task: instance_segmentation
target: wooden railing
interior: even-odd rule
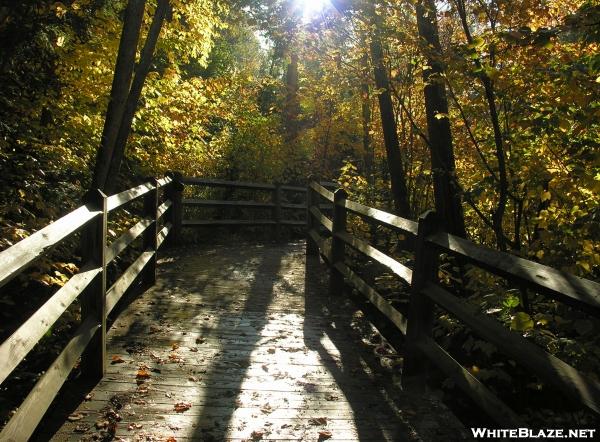
[[[178,191],[174,195],[174,217],[173,240],[176,244],[180,242],[182,228],[221,226],[274,226],[274,237],[281,238],[283,226],[299,226],[303,227],[307,224],[305,219],[292,219],[284,217],[287,211],[299,214],[294,218],[302,218],[307,207],[305,199],[306,187],[287,185],[230,181],[189,177],[184,177],[179,174],[174,174],[175,180],[182,185],[177,187]],[[226,189],[232,192],[239,190],[245,190],[254,191],[257,200],[236,200],[224,199],[218,200],[202,198],[183,198],[183,193],[185,186],[192,186],[198,189],[217,188]],[[192,208],[247,209],[254,212],[267,212],[270,216],[257,218],[253,217],[235,218],[198,217],[185,213]],[[288,198],[291,194],[297,198]],[[331,183],[322,183],[326,185],[331,185]],[[291,199],[297,202],[289,202]]]
[[[515,428],[524,426],[521,418],[431,338],[435,305],[455,316],[481,337],[496,345],[499,350],[566,395],[597,413],[600,413],[600,383],[587,377],[568,364],[541,349],[518,333],[511,331],[489,316],[478,312],[474,306],[452,294],[437,281],[439,256],[443,253],[460,257],[461,262],[467,262],[500,276],[519,287],[528,287],[537,292],[585,310],[597,317],[600,313],[600,284],[571,275],[543,265],[484,247],[439,230],[435,214],[429,211],[415,222],[348,200],[345,191],[340,189],[333,193],[316,183],[312,183],[308,190],[308,231],[307,254],[321,253],[331,268],[330,289],[331,293],[342,293],[346,283],[361,294],[405,336],[407,348],[403,372],[403,383],[423,383],[422,375],[430,364],[435,366],[452,379],[476,404],[501,425]],[[405,315],[395,308],[348,265],[347,246],[381,265],[410,286],[409,314]],[[348,213],[357,215],[368,223],[381,225],[403,235],[412,246],[414,257],[411,269],[346,230]],[[334,205],[332,218],[327,218],[320,207],[323,200]]]
[[[17,441],[28,440],[81,356],[82,375],[98,378],[104,375],[107,362],[105,339],[107,316],[128,289],[137,279],[150,286],[155,283],[157,251],[169,233],[173,221],[172,195],[177,194],[178,187],[171,176],[159,180],[153,179],[141,185],[108,197],[99,191],[91,191],[86,195],[85,204],[4,251],[0,252],[0,288],[19,275],[56,246],[70,238],[77,232],[81,232],[82,267],[5,341],[0,344],[0,385],[4,382],[12,372],[79,296],[81,301],[81,324],[61,353],[42,376],[0,434],[0,440]],[[110,213],[143,198],[143,214],[141,220],[108,245],[107,224]],[[142,251],[132,264],[107,289],[107,266],[128,248],[140,235],[143,243]]]

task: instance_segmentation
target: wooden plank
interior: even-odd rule
[[[120,299],[136,278],[142,271],[155,254],[155,251],[145,251],[136,259],[111,287],[107,290],[106,299],[106,314],[108,315]]]
[[[518,428],[526,426],[516,413],[512,410],[484,385],[432,339],[425,335],[417,344],[418,348],[444,373],[450,378],[481,408],[501,426],[511,428]]]
[[[329,232],[332,232],[333,228],[333,221],[326,217],[315,205],[310,208],[310,212],[313,217],[320,222],[320,224],[324,226]]]
[[[28,440],[62,386],[70,372],[97,331],[100,326],[90,317],[78,328],[76,334],[38,382],[14,415],[6,425],[0,434],[0,441],[24,441]]]
[[[157,243],[159,249],[160,247],[168,235],[172,227],[172,223],[168,223],[163,226],[163,228],[158,232],[157,239]]]
[[[306,187],[299,186],[285,185],[281,185],[281,189],[284,191],[295,192],[303,193],[307,191]]]
[[[288,203],[284,203],[280,205],[283,209],[300,210],[306,210],[307,208],[306,204],[302,203],[303,204],[294,204]]]
[[[298,226],[304,226],[306,225],[306,221],[302,220],[282,220],[279,222],[283,225]]]
[[[315,182],[311,182],[310,187],[317,193],[327,200],[333,203],[334,200],[333,193],[326,189],[326,188]]]
[[[336,236],[355,249],[382,265],[401,278],[408,284],[411,285],[412,275],[412,270],[406,266],[398,262],[369,244],[365,241],[361,240],[346,232],[336,233]]]
[[[426,387],[429,365],[427,360],[415,345],[424,337],[431,335],[434,317],[434,306],[430,299],[423,295],[421,291],[426,282],[438,282],[438,273],[439,253],[436,248],[426,242],[426,237],[439,229],[439,221],[434,211],[429,210],[419,216],[418,231],[414,247],[414,259],[410,290],[407,331],[404,363],[402,375],[402,382],[405,387],[409,387],[415,390],[424,391]]]
[[[166,200],[158,207],[157,212],[157,220],[161,218],[172,205],[172,201],[170,200]]]
[[[102,215],[89,225],[83,232],[81,238],[82,261],[90,263],[101,268],[101,272],[88,286],[80,297],[81,313],[81,321],[85,322],[89,319],[94,322],[100,324],[100,328],[88,345],[87,351],[82,355],[81,368],[82,375],[89,380],[103,378],[107,365],[106,344],[107,325],[106,320],[106,297],[107,275],[106,252],[108,211],[107,210],[107,197],[101,190],[93,189],[86,194],[86,201],[102,209]]]
[[[182,222],[182,226],[187,227],[196,227],[219,226],[233,226],[237,225],[241,226],[262,225],[274,225],[277,223],[273,220],[266,220],[261,220],[185,220]]]
[[[173,181],[172,177],[168,176],[162,178],[157,180],[157,185],[159,189],[169,184]]]
[[[61,218],[36,232],[0,253],[0,287],[6,284],[55,246],[82,228],[101,214],[101,210],[95,210],[90,206],[86,205],[78,208]]]
[[[12,371],[47,332],[56,321],[96,276],[102,268],[95,268],[87,266],[75,275],[47,301],[5,341],[0,346],[0,361],[4,361],[0,365],[0,385]]]
[[[214,200],[192,199],[184,199],[182,203],[186,206],[216,207],[225,207],[248,208],[271,208],[275,207],[275,204],[271,202],[242,201],[234,201]]]
[[[346,209],[353,213],[390,228],[408,235],[409,237],[413,237],[417,235],[417,222],[397,216],[384,211],[367,206],[361,204],[350,200],[346,200],[345,205]]]
[[[579,306],[588,306],[588,310],[600,317],[600,284],[589,280],[583,279],[559,270],[502,252],[493,250],[447,233],[438,233],[428,238],[428,240],[438,246],[461,256],[487,270],[513,281],[525,284],[535,290],[539,290],[562,301]]]
[[[155,189],[155,187],[150,183],[145,183],[140,185],[111,196],[107,200],[107,207],[108,213],[142,196]]]
[[[398,311],[384,298],[353,271],[343,263],[337,263],[335,266],[338,271],[347,279],[349,283],[368,299],[373,305],[393,323],[397,326],[404,336],[406,333],[406,329],[407,319]]]
[[[106,259],[107,264],[109,264],[138,237],[153,223],[153,220],[149,218],[144,218],[125,232],[116,240],[107,247],[106,254],[107,254]]]
[[[334,209],[332,219],[332,232],[331,261],[330,265],[333,266],[330,270],[329,291],[330,296],[342,294],[344,289],[344,280],[342,275],[336,270],[335,265],[344,261],[346,250],[346,243],[337,235],[346,233],[347,223],[347,212],[344,206],[338,203],[345,201],[347,197],[347,192],[343,189],[337,189],[334,193]]]
[[[211,179],[198,178],[192,177],[182,177],[182,181],[184,184],[197,185],[201,185],[211,187],[218,187],[241,188],[246,189],[269,190],[275,190],[275,185],[263,183],[258,183],[242,182]]]
[[[596,413],[600,413],[600,382],[586,378],[578,370],[552,355],[546,352],[517,333],[509,330],[496,321],[478,312],[475,307],[456,297],[437,285],[428,282],[422,292],[440,306],[457,317],[473,329],[476,333],[493,343],[502,351],[532,371],[546,382],[553,385],[567,395],[584,404]]]
[[[312,229],[309,231],[309,235],[311,238],[318,246],[320,254],[329,262],[331,261],[331,241],[328,242],[326,238],[321,237],[316,230]]]
[[[180,172],[175,172],[172,174],[173,178],[173,182],[166,191],[169,198],[173,202],[173,206],[169,214],[168,221],[172,222],[172,230],[168,240],[169,244],[175,246],[179,245],[182,241],[181,235],[183,215],[183,209],[182,198],[184,186],[181,181],[182,177]]]

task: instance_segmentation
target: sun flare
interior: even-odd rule
[[[296,0],[297,5],[302,11],[303,17],[306,21],[306,19],[310,19],[319,14],[323,12],[329,5],[329,0]]]

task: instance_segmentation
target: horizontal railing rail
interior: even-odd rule
[[[600,284],[524,259],[475,244],[469,241],[441,231],[433,212],[424,215],[416,222],[349,200],[345,192],[339,188],[333,193],[313,181],[307,188],[307,254],[321,254],[331,268],[330,289],[331,293],[341,293],[345,286],[350,286],[367,299],[375,309],[397,328],[406,338],[406,352],[403,374],[404,383],[422,383],[427,366],[432,364],[453,380],[471,399],[500,424],[516,428],[524,425],[521,418],[498,398],[494,393],[457,361],[431,337],[434,306],[441,308],[460,320],[480,336],[492,343],[502,352],[563,393],[596,413],[600,413],[600,383],[584,375],[573,367],[542,349],[518,333],[508,329],[492,318],[477,311],[474,306],[443,288],[437,279],[440,254],[459,256],[464,263],[470,263],[505,279],[519,287],[526,287],[596,315],[600,310]],[[408,314],[402,313],[372,287],[350,266],[347,247],[377,263],[410,286]],[[349,232],[346,226],[348,213],[355,214],[368,223],[384,226],[411,239],[410,246],[414,256],[412,269]],[[319,208],[323,200],[334,203],[333,217],[327,217]]]
[[[0,385],[4,382],[71,305],[79,298],[81,302],[81,324],[58,357],[45,372],[0,433],[0,440],[27,440],[33,433],[77,362],[82,357],[82,375],[98,378],[104,375],[107,363],[105,341],[107,316],[129,288],[139,277],[145,285],[154,285],[156,274],[156,257],[158,249],[170,232],[173,221],[172,207],[175,182],[171,176],[158,180],[152,179],[141,185],[108,197],[99,191],[89,192],[82,206],[0,253],[0,287],[25,271],[59,244],[70,238],[77,232],[82,232],[81,244],[83,261],[81,268],[34,313],[19,326],[0,346]],[[143,218],[108,245],[107,222],[110,213],[138,199],[143,199]],[[143,236],[142,253],[107,289],[107,266],[128,248],[139,236]],[[162,189],[164,201],[159,204],[159,195]]]
[[[187,177],[180,174],[174,174],[175,180],[180,184],[178,194],[173,198],[174,210],[173,241],[180,244],[182,228],[205,227],[253,226],[274,226],[274,236],[280,239],[283,226],[296,227],[302,227],[306,225],[306,219],[285,219],[284,214],[288,211],[294,214],[291,218],[303,218],[307,209],[306,198],[307,187],[281,184],[258,183],[238,181],[232,181],[194,177]],[[231,192],[238,190],[254,191],[259,194],[258,200],[230,199],[213,199],[197,197],[184,198],[183,193],[186,186],[226,189]],[[192,209],[197,208],[220,209],[245,209],[249,211],[241,213],[249,214],[263,213],[268,212],[268,217],[247,219],[242,217],[218,218],[214,216],[201,216],[189,215],[190,210],[185,208]],[[333,204],[322,204],[318,210],[329,210],[333,208]],[[335,183],[321,182],[325,186],[335,187]],[[286,197],[288,193],[296,196],[290,201]],[[303,216],[295,215],[297,213]]]

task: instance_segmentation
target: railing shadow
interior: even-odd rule
[[[376,363],[376,358],[365,357],[365,352],[357,351],[360,344],[347,335],[353,320],[351,310],[346,306],[342,293],[332,298],[327,294],[327,282],[318,280],[323,274],[318,256],[308,255],[306,259],[305,280],[306,309],[305,336],[308,332],[309,321],[324,314],[328,315],[328,320],[323,322],[322,333],[339,351],[339,355],[334,356],[319,340],[316,344],[307,340],[307,346],[318,353],[324,366],[332,376],[350,407],[354,417],[354,424],[360,440],[397,441],[414,440],[414,430],[404,422],[401,413],[376,375],[381,369]],[[364,388],[357,388],[356,383],[362,384]]]

